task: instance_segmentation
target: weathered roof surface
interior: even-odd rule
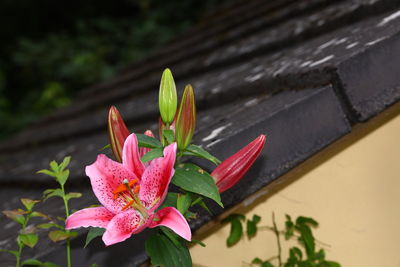
[[[108,143],[106,132],[106,115],[108,106],[113,104],[118,107],[131,130],[139,133],[149,128],[157,132],[157,100],[160,75],[165,67],[171,67],[180,93],[187,82],[194,86],[198,103],[198,127],[194,143],[201,144],[222,160],[262,133],[267,133],[267,144],[260,159],[245,178],[236,186],[222,195],[226,207],[230,208],[323,148],[350,132],[354,124],[361,123],[381,112],[400,98],[400,2],[388,0],[357,0],[339,1],[317,0],[255,0],[250,2],[241,1],[220,11],[214,16],[142,62],[132,64],[114,79],[83,91],[71,106],[55,112],[8,141],[0,144],[0,210],[17,208],[19,196],[39,197],[44,189],[55,185],[49,178],[34,174],[37,170],[47,167],[49,161],[71,155],[71,178],[68,185],[71,191],[82,191],[85,197],[72,203],[76,210],[96,202],[83,172],[84,166],[94,161],[99,149]],[[75,266],[87,266],[95,261],[101,266],[122,266],[126,259],[134,265],[146,259],[142,246],[146,232],[122,244],[105,249],[100,242],[94,242],[88,249],[81,250],[84,234],[74,241]],[[63,263],[63,248],[42,241],[36,250],[26,250],[27,254],[41,256],[45,259]],[[8,249],[11,245],[17,225],[0,216],[0,247]],[[61,203],[55,200],[42,204],[49,213],[62,214]],[[196,229],[213,218],[203,213],[200,218],[192,223],[192,228]],[[0,253],[0,261],[7,263],[13,259]],[[213,205],[213,213],[218,216],[223,210]],[[201,162],[210,171],[212,166]]]

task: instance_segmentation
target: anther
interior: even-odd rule
[[[122,209],[122,211],[127,209],[129,207],[134,203],[134,200],[132,200],[128,202]]]
[[[140,186],[139,185],[136,185],[135,189],[134,187],[134,194],[138,194],[139,190],[140,190]]]

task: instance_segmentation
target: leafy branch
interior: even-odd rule
[[[43,192],[43,199],[44,201],[52,197],[58,197],[62,199],[64,204],[65,214],[65,218],[60,217],[59,220],[64,221],[70,215],[69,206],[69,200],[75,198],[80,198],[83,194],[75,192],[66,193],[64,185],[67,181],[69,177],[69,169],[66,169],[70,162],[71,158],[66,156],[60,164],[55,161],[50,161],[50,169],[44,169],[37,172],[56,178],[55,179],[61,187],[54,189],[48,189]],[[49,232],[48,236],[53,242],[57,242],[65,240],[66,242],[67,266],[71,267],[70,239],[77,236],[77,232],[66,230],[64,226],[53,222],[54,223],[43,224],[39,226],[44,229],[57,228],[57,230],[53,230]]]
[[[225,219],[223,223],[229,222],[231,226],[230,234],[227,239],[227,246],[233,246],[243,237],[243,229],[242,222],[246,221],[247,230],[246,230],[248,239],[254,238],[259,230],[271,230],[275,235],[279,254],[263,261],[260,257],[255,257],[249,266],[257,265],[263,267],[272,267],[276,266],[271,262],[276,260],[279,267],[340,267],[339,263],[325,259],[325,252],[322,248],[316,251],[316,242],[311,229],[318,226],[318,222],[311,218],[302,216],[297,217],[295,222],[293,222],[290,216],[286,214],[285,230],[279,230],[276,223],[274,212],[272,215],[272,220],[273,226],[258,226],[257,224],[261,221],[261,217],[254,214],[252,219],[246,219],[245,215],[237,214],[232,214]],[[289,256],[285,263],[282,260],[281,234],[285,237],[285,241],[295,237],[299,243],[300,247],[296,246],[289,248]]]

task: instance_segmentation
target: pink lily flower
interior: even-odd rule
[[[266,135],[261,135],[230,157],[225,160],[219,165],[214,170],[211,174],[218,188],[220,193],[224,192],[236,184],[245,174],[255,161],[261,152],[263,148],[266,141]]]
[[[147,167],[141,162],[136,135],[131,133],[125,141],[122,152],[122,163],[116,162],[101,153],[97,158],[96,162],[86,167],[86,174],[89,176],[94,193],[103,207],[85,208],[69,216],[66,221],[66,229],[72,229],[80,227],[101,227],[106,229],[102,238],[106,246],[124,241],[132,235],[140,232],[147,227],[152,228],[159,226],[166,226],[186,240],[191,241],[191,230],[186,220],[178,210],[172,207],[167,207],[155,212],[164,200],[168,191],[168,187],[174,173],[174,166],[176,155],[176,142],[164,148],[164,157],[153,159]]]

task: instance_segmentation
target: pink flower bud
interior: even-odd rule
[[[111,106],[109,110],[108,119],[108,127],[109,139],[112,151],[115,157],[118,162],[122,162],[122,150],[124,143],[126,139],[129,135],[129,132],[119,112],[115,106]]]
[[[261,135],[244,147],[236,153],[227,159],[222,162],[211,174],[212,178],[213,177],[218,188],[221,193],[225,191],[235,185],[244,175],[252,165],[257,158],[261,152],[264,146],[266,139],[266,135]]]
[[[176,121],[176,139],[178,148],[182,150],[186,148],[190,143],[195,130],[196,122],[196,113],[195,98],[193,89],[191,85],[187,85],[184,90],[180,105],[179,110]]]

